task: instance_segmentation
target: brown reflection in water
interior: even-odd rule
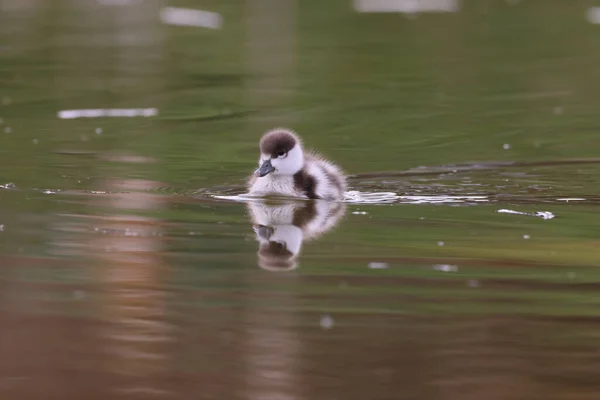
[[[174,340],[174,326],[167,320],[166,295],[163,285],[169,267],[163,263],[162,252],[163,248],[162,221],[154,217],[139,216],[144,213],[153,214],[164,206],[164,198],[149,191],[160,183],[138,179],[109,178],[99,188],[112,193],[102,199],[107,201],[98,209],[105,212],[95,227],[106,234],[95,235],[90,244],[90,255],[96,262],[95,277],[105,288],[99,313],[107,323],[98,333],[103,343],[109,368],[117,377],[108,387],[112,395],[163,398],[173,394],[164,381],[170,370],[170,349]],[[148,76],[160,76],[163,51],[164,28],[157,17],[163,4],[163,0],[152,0],[141,2],[106,2],[102,5],[94,4],[77,5],[85,10],[82,15],[102,13],[104,29],[111,33],[106,37],[96,37],[90,40],[102,50],[103,46],[109,51],[101,51],[98,57],[110,60],[108,74],[104,73],[100,80],[97,75],[93,77],[99,84],[119,89],[119,103],[129,107],[155,107],[160,108],[160,104],[149,104],[144,96],[138,95],[142,81],[145,89],[157,93],[162,89],[163,81],[154,79],[148,81]],[[118,163],[111,169],[110,176],[130,176],[132,171],[151,168],[150,159],[120,149],[128,145],[126,139],[134,136],[124,135],[117,152],[108,153],[103,157]],[[146,130],[155,135],[155,126],[142,119],[122,120],[121,129]]]
[[[104,387],[111,397],[169,397],[173,394],[165,382],[170,366],[169,350],[174,340],[174,327],[167,319],[166,303],[167,297],[162,283],[168,270],[162,259],[163,242],[162,221],[156,218],[140,216],[141,213],[153,214],[164,206],[164,198],[148,192],[158,183],[139,179],[120,179],[111,177],[130,176],[137,170],[152,168],[151,159],[126,152],[128,138],[137,136],[142,129],[153,135],[155,126],[145,118],[110,120],[97,120],[100,128],[106,122],[113,132],[125,131],[113,151],[100,156],[116,163],[105,171],[110,178],[96,185],[97,190],[110,193],[103,196],[90,196],[90,203],[98,214],[91,226],[95,233],[88,244],[86,256],[92,259],[93,266],[93,279],[103,287],[100,297],[99,309],[94,313],[104,321],[102,328],[97,330],[98,345],[104,354],[106,372],[110,372],[113,377]],[[158,18],[163,0],[123,2],[70,2],[69,11],[81,25],[86,23],[103,33],[99,35],[90,30],[86,34],[65,36],[60,38],[73,46],[62,46],[61,62],[72,64],[73,72],[57,82],[67,88],[84,83],[85,89],[98,91],[86,103],[90,108],[117,107],[155,107],[160,108],[160,104],[149,104],[147,97],[140,95],[140,90],[156,93],[161,90],[162,80],[147,78],[160,75],[164,29]],[[64,104],[64,108],[77,108],[77,104]],[[110,97],[106,97],[107,88],[114,91]]]
[[[295,300],[293,296],[279,299],[279,304],[289,309],[288,313],[266,314],[250,302],[245,308],[244,319],[244,335],[242,349],[242,355],[245,368],[245,372],[243,380],[238,387],[239,398],[250,399],[270,399],[293,400],[306,398],[304,392],[300,371],[301,367],[301,355],[304,350],[304,344],[294,326],[297,319],[294,311],[295,305]]]
[[[107,191],[122,192],[108,197],[107,209],[121,214],[106,216],[97,227],[102,231],[112,233],[97,236],[92,242],[90,255],[98,261],[97,277],[106,283],[105,297],[102,306],[104,318],[108,323],[102,333],[107,352],[114,363],[112,370],[121,376],[121,384],[114,388],[118,392],[128,394],[153,395],[168,395],[172,393],[164,387],[164,379],[169,367],[168,349],[173,339],[174,326],[167,321],[166,295],[162,287],[167,267],[163,263],[162,257],[161,220],[133,215],[122,215],[123,211],[155,210],[163,206],[161,197],[143,191],[154,187],[157,183],[141,180],[107,181]]]
[[[44,259],[24,255],[13,257],[3,255],[0,259],[0,268],[5,279],[0,279],[0,386],[0,398],[24,400],[37,399],[76,399],[89,392],[88,399],[103,399],[105,394],[104,386],[111,378],[105,367],[103,352],[98,347],[96,332],[103,327],[99,321],[90,315],[93,311],[85,299],[75,299],[78,293],[91,294],[93,289],[85,284],[75,285],[66,283],[19,279],[20,271],[33,269],[44,273],[63,270],[67,268],[80,269],[81,265],[58,259]]]
[[[576,334],[578,330],[590,330],[590,323],[564,325],[558,318],[544,321],[511,317],[402,317],[383,315],[335,314],[336,326],[329,331],[319,331],[318,326],[305,328],[299,337],[303,339],[302,368],[301,374],[306,398],[317,398],[357,400],[362,399],[506,399],[558,400],[567,398],[591,400],[597,397],[600,387],[593,371],[600,367],[598,352],[589,345],[577,344],[577,341],[565,340],[564,333]]]

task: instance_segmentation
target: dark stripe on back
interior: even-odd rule
[[[305,194],[308,198],[313,199],[317,199],[316,190],[316,181],[314,177],[307,173],[308,172],[303,168],[293,176],[295,188]]]
[[[316,217],[317,213],[315,202],[311,201],[312,202],[306,202],[306,206],[294,210],[292,224],[302,229],[311,221]]]

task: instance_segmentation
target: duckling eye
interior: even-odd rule
[[[279,151],[277,154],[278,157],[284,157],[287,153],[284,151]]]

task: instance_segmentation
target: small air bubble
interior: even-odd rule
[[[82,300],[85,296],[85,291],[81,290],[77,290],[73,291],[73,298],[77,300]]]
[[[103,132],[102,128],[96,128],[95,131],[95,133],[99,135],[103,133]]]
[[[439,245],[440,247],[445,245],[446,244],[442,241],[438,241],[437,243],[438,247]]]
[[[530,239],[530,235],[526,234],[524,236],[523,234],[523,239]]]
[[[12,132],[12,128],[8,126],[7,125],[4,129],[4,132],[7,133],[7,134]]]
[[[388,263],[380,262],[371,262],[368,264],[368,268],[373,269],[386,269],[389,267]]]
[[[454,272],[458,271],[458,266],[454,265],[444,264],[438,264],[433,266],[433,269],[438,271],[445,272]]]
[[[4,230],[4,224],[1,224],[0,227],[0,232],[3,232]]]
[[[467,286],[471,288],[476,288],[480,286],[480,282],[477,280],[468,280],[467,282]]]
[[[509,144],[504,144],[503,147],[505,150],[509,150],[511,147],[511,145]]]
[[[325,315],[321,317],[320,321],[320,325],[322,329],[326,329],[327,330],[333,328],[334,324],[334,321],[332,317],[328,315]]]

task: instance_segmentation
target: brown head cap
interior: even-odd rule
[[[270,155],[273,158],[286,153],[290,151],[295,145],[300,143],[299,139],[292,131],[282,128],[278,128],[267,132],[260,140],[260,149],[261,153]]]
[[[259,266],[264,269],[274,271],[287,271],[296,268],[295,255],[286,248],[285,244],[273,241],[261,245],[258,252]]]

